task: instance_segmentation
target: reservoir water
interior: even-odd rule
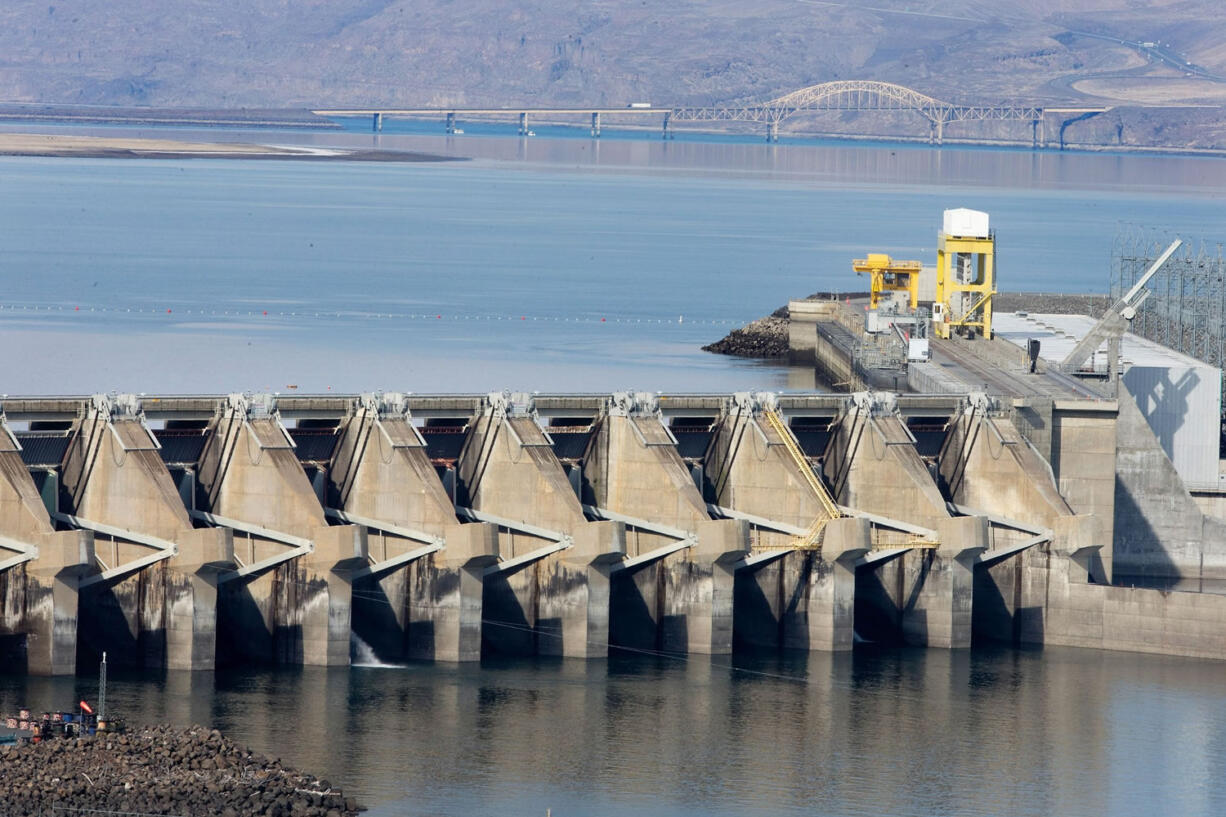
[[[790,384],[786,368],[705,355],[697,347],[803,293],[862,289],[849,260],[872,250],[931,261],[942,208],[968,206],[990,211],[999,240],[1001,286],[1016,290],[1100,291],[1106,287],[1113,239],[1130,225],[1209,240],[1223,238],[1226,162],[1215,159],[1042,153],[814,143],[770,146],[742,141],[542,138],[527,140],[479,135],[448,139],[405,128],[402,132],[299,134],[184,132],[184,136],[424,150],[473,160],[430,164],[191,160],[0,159],[0,339],[0,393],[145,392],[443,390],[779,389]],[[626,654],[591,662],[535,660],[449,665],[112,674],[108,706],[135,721],[204,722],[345,787],[382,815],[809,815],[1215,815],[1226,810],[1226,667],[1224,663],[1064,649],[1020,651],[987,647],[956,653],[858,646],[852,655],[748,654],[716,658]],[[96,694],[96,678],[31,679],[0,673],[0,710],[59,708]]]
[[[438,136],[333,132],[319,134],[184,132],[186,136],[394,147],[477,157],[470,161],[421,164],[210,160],[0,159],[0,331],[43,354],[4,362],[5,392],[109,391],[370,390],[432,391],[787,388],[786,369],[711,356],[697,347],[810,291],[865,289],[849,264],[871,250],[932,262],[942,209],[964,205],[989,211],[999,240],[1000,286],[1013,290],[1085,292],[1107,288],[1113,239],[1130,225],[1193,237],[1221,238],[1226,161],[1210,158],[1093,155],[835,144],[800,145]]]

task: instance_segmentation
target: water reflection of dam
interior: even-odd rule
[[[740,645],[849,650],[854,636],[936,647],[967,647],[977,638],[1226,657],[1226,597],[1111,587],[1113,492],[1077,489],[1112,480],[1118,407],[1113,400],[1057,400],[1041,440],[1024,407],[984,398],[890,394],[582,395],[386,395],[6,398],[0,448],[0,521],[4,641],[34,674],[70,673],[103,650],[131,665],[195,669],[242,662],[348,664],[352,632],[383,657],[467,661],[497,653],[601,657],[618,647],[677,653],[725,653]]]

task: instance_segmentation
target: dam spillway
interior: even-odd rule
[[[496,394],[107,396],[4,398],[0,436],[0,644],[32,674],[69,674],[102,652],[130,666],[201,670],[237,663],[346,665],[354,635],[385,660],[473,661],[492,654],[602,658],[617,648],[679,653],[729,653],[738,646],[846,651],[856,638],[957,650],[977,640],[1086,646],[1226,658],[1226,596],[1113,586],[1115,493],[1098,487],[1114,483],[1121,405],[1106,399],[1000,399],[985,395],[811,394]]]

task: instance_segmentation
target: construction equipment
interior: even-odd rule
[[[1060,370],[1067,373],[1078,372],[1105,341],[1108,346],[1108,375],[1111,382],[1118,381],[1119,372],[1120,346],[1123,334],[1127,331],[1138,310],[1151,293],[1145,286],[1183,242],[1179,239],[1175,239],[1134,285],[1117,301],[1107,311],[1104,315],[1060,364]]]
[[[933,306],[933,327],[938,337],[947,339],[954,333],[971,335],[977,331],[985,338],[992,338],[992,298],[995,293],[995,271],[994,262],[995,238],[989,228],[988,214],[963,208],[944,211],[943,229],[938,235],[936,290]]]
[[[918,296],[919,280],[922,264],[918,261],[893,260],[888,254],[870,253],[866,259],[853,259],[853,270],[859,274],[868,273],[870,277],[870,309],[877,310],[882,293],[903,292],[908,294],[909,310],[914,311],[918,306]]]

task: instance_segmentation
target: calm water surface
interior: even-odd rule
[[[182,132],[184,136],[338,145],[370,144],[476,157],[473,161],[422,164],[193,160],[0,159],[0,328],[10,345],[38,349],[42,355],[4,363],[5,392],[280,390],[293,385],[304,391],[388,389],[422,391],[669,389],[684,390],[804,387],[779,367],[722,359],[697,350],[735,326],[811,291],[864,289],[849,262],[871,250],[932,262],[942,209],[958,205],[988,210],[998,235],[1001,287],[1018,290],[1101,291],[1107,287],[1112,241],[1124,223],[1207,238],[1221,237],[1226,161],[1218,159],[1070,154],[813,143],[776,146],[755,143],[475,136],[450,139],[406,131],[401,133]]]
[[[107,698],[111,709],[142,720],[214,724],[241,741],[313,771],[357,794],[378,815],[561,815],[1066,815],[1212,815],[1226,812],[1226,663],[1068,649],[943,651],[866,649],[845,656],[822,654],[677,660],[637,657],[592,661],[522,661],[463,667],[412,665],[401,668],[301,669],[265,672],[169,674],[163,679],[112,678]],[[57,706],[96,694],[94,679],[0,678],[0,708]]]

